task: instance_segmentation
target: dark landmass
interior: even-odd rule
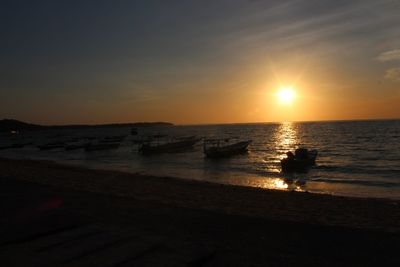
[[[27,123],[16,120],[10,119],[2,119],[4,120],[0,120],[0,132],[23,131],[21,130],[27,131],[36,130],[40,130],[44,128],[44,126],[32,124]]]
[[[17,131],[19,132],[24,131],[43,130],[50,129],[83,128],[94,128],[117,127],[141,127],[162,126],[173,126],[173,123],[163,122],[147,122],[125,123],[106,124],[92,125],[80,125],[82,124],[74,125],[39,125],[27,123],[21,121],[10,119],[4,119],[0,121],[0,132],[6,132]]]
[[[5,266],[326,266],[400,266],[400,210],[399,201],[394,200],[339,197],[306,193],[266,190],[193,181],[101,170],[93,170],[40,161],[0,159],[0,196],[2,200],[0,224],[0,265]]]

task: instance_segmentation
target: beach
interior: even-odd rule
[[[2,214],[3,233],[1,261],[10,266],[166,266],[285,266],[289,265],[314,266],[396,265],[400,259],[397,253],[400,242],[400,204],[398,200],[382,199],[350,198],[301,192],[293,192],[224,185],[165,177],[146,176],[115,171],[87,169],[75,166],[63,165],[48,161],[16,160],[0,159],[1,174]],[[97,229],[91,231],[108,234],[112,240],[105,246],[102,239],[95,235],[76,239],[84,248],[89,249],[87,253],[65,253],[74,246],[56,246],[83,230],[88,224]],[[50,257],[38,248],[55,246]],[[74,230],[69,233],[52,229],[72,226]],[[18,257],[22,250],[28,257]],[[43,231],[52,234],[42,236]],[[60,257],[54,257],[54,253],[60,253]]]

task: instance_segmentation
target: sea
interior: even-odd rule
[[[131,135],[131,127],[126,127],[53,129],[0,135],[0,148],[12,144],[27,143],[24,147],[18,148],[0,149],[0,157],[19,159],[50,160],[65,164],[75,165],[97,169],[108,169],[150,175],[174,177],[218,183],[280,190],[297,191],[344,196],[378,198],[400,199],[400,120],[378,120],[372,121],[300,122],[239,124],[158,126],[137,128],[138,135]],[[138,141],[154,135],[166,135],[166,139],[193,135],[207,139],[218,139],[227,144],[245,140],[252,140],[248,153],[222,159],[210,159],[205,157],[203,151],[203,142],[199,141],[192,149],[170,154],[143,155],[138,152]],[[286,153],[300,147],[318,150],[317,164],[306,172],[285,174],[281,172],[280,161]],[[83,149],[67,151],[63,148],[48,150],[40,150],[38,146],[50,143],[78,143],[89,138],[92,142],[106,138],[111,138],[117,136],[124,136],[118,149],[87,152]]]

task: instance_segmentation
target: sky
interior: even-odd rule
[[[86,1],[29,1],[8,0],[0,2],[0,118],[12,118],[39,124],[63,124],[150,121],[167,121],[180,124],[267,122],[395,118],[400,118],[400,0],[329,1],[321,0],[315,1],[200,0]],[[291,87],[295,93],[293,103],[281,104],[276,95],[281,87]]]

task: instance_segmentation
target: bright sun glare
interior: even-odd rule
[[[286,104],[290,104],[293,102],[295,95],[295,93],[293,89],[288,87],[283,87],[285,88],[282,88],[278,91],[277,96],[280,102],[281,103]]]

